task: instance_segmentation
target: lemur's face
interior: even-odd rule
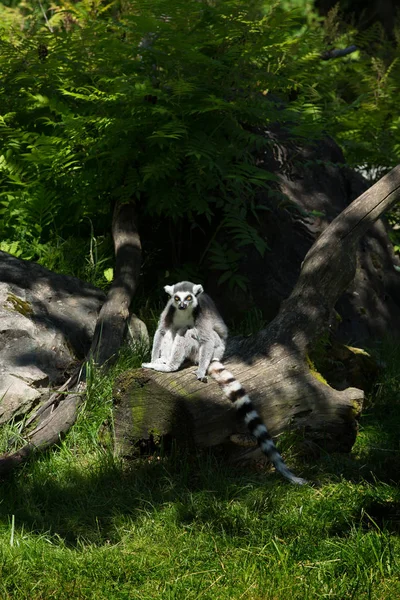
[[[176,292],[173,296],[173,300],[175,307],[181,310],[193,309],[197,304],[197,300],[193,293],[189,292],[185,292],[179,291],[181,292]]]
[[[192,311],[198,304],[198,296],[203,293],[203,288],[201,284],[192,284],[194,283],[183,281],[172,286],[168,285],[163,288],[169,295],[172,301],[173,306],[180,310],[187,310]]]

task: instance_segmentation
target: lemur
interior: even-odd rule
[[[172,285],[166,285],[164,289],[170,298],[161,314],[158,326],[154,338],[150,363],[143,363],[142,367],[164,372],[177,371],[187,360],[199,366],[195,374],[200,381],[207,382],[207,373],[216,380],[223,392],[234,405],[238,414],[244,421],[251,433],[256,438],[261,450],[275,467],[277,471],[292,483],[302,485],[307,481],[294,475],[285,464],[261,418],[243,387],[220,361],[225,353],[228,330],[212,299],[204,291],[202,285],[185,281]]]

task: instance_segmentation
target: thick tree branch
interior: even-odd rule
[[[267,339],[273,337],[281,343],[286,344],[295,340],[298,350],[304,354],[308,346],[325,328],[330,314],[338,299],[353,279],[356,267],[356,248],[361,238],[376,220],[400,199],[400,164],[354,201],[341,213],[337,216],[312,246],[305,258],[299,279],[291,295],[282,305],[281,311],[264,333]]]
[[[112,232],[114,243],[116,264],[114,281],[108,293],[107,298],[99,314],[91,347],[90,354],[98,365],[103,365],[118,353],[123,340],[129,315],[129,308],[136,290],[141,264],[141,245],[136,223],[134,205],[130,204],[117,205],[114,211],[112,227]]]

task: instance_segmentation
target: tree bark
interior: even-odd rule
[[[265,329],[248,338],[232,338],[229,342],[224,363],[250,394],[256,407],[265,421],[272,435],[277,435],[288,428],[298,429],[308,439],[330,450],[349,451],[356,439],[357,421],[363,403],[363,391],[354,388],[338,391],[329,386],[310,367],[307,357],[309,347],[327,327],[336,301],[350,283],[356,270],[355,251],[360,239],[377,218],[400,198],[400,164],[358,198],[334,220],[314,244],[306,256],[299,279],[290,297],[284,302],[278,315]],[[199,446],[214,446],[236,438],[245,428],[237,420],[234,411],[213,380],[206,384],[196,381],[193,367],[175,373],[163,374],[148,370],[137,370],[122,375],[116,383],[115,392],[117,403],[115,418],[116,435],[120,452],[127,453],[131,445],[153,437],[168,436],[192,441]],[[234,453],[234,458],[241,458],[250,451],[242,449]]]
[[[141,246],[136,224],[135,212],[133,204],[116,205],[113,217],[112,230],[115,252],[115,278],[98,317],[88,358],[93,359],[98,366],[108,365],[116,356],[123,342],[130,313],[129,308],[135,292],[140,271],[141,259]],[[58,441],[62,435],[66,433],[75,422],[77,417],[77,412],[85,397],[85,370],[79,365],[67,382],[52,395],[49,400],[28,419],[25,428],[38,419],[37,427],[25,435],[28,442],[23,448],[12,454],[0,456],[0,476],[5,475],[39,449],[44,449]],[[143,329],[135,322],[137,334],[143,334]]]
[[[141,264],[141,243],[136,224],[136,219],[134,205],[130,203],[128,204],[116,205],[113,216],[112,231],[115,253],[115,275],[114,280],[98,318],[90,351],[90,355],[95,361],[100,366],[116,356],[124,338],[131,303],[136,290]]]

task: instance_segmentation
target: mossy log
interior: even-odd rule
[[[115,396],[116,405],[114,417],[117,451],[123,455],[131,455],[134,449],[147,441],[173,438],[179,443],[201,447],[212,447],[224,444],[232,459],[262,458],[255,441],[251,440],[243,423],[238,420],[235,411],[213,380],[205,384],[196,380],[193,366],[176,373],[167,374],[141,370],[126,372],[119,377],[115,385]],[[329,451],[350,451],[356,436],[358,418],[363,404],[363,392],[355,387],[341,391],[335,390],[322,381],[315,372],[307,371],[296,357],[290,354],[272,359],[257,358],[250,364],[231,359],[226,361],[227,366],[241,382],[249,393],[273,436],[277,435],[289,427],[297,430],[310,442]]]
[[[279,315],[264,329],[249,338],[231,338],[224,363],[247,390],[273,436],[289,428],[298,430],[307,439],[330,451],[350,451],[356,437],[357,421],[362,407],[364,392],[353,387],[340,391],[332,388],[312,369],[307,358],[309,349],[329,325],[335,303],[353,279],[356,269],[356,247],[363,235],[379,216],[400,198],[400,164],[358,198],[334,220],[314,244],[306,256],[298,281],[290,297],[283,303]],[[228,401],[224,398],[217,384],[212,381],[205,384],[196,380],[193,366],[176,373],[165,374],[144,370],[138,370],[123,374],[116,383],[115,390],[116,401],[115,420],[117,445],[120,452],[129,454],[129,446],[154,437],[164,436],[191,442],[202,447],[214,446],[238,439],[237,435],[245,431]],[[250,451],[232,444],[233,456],[241,458]]]

